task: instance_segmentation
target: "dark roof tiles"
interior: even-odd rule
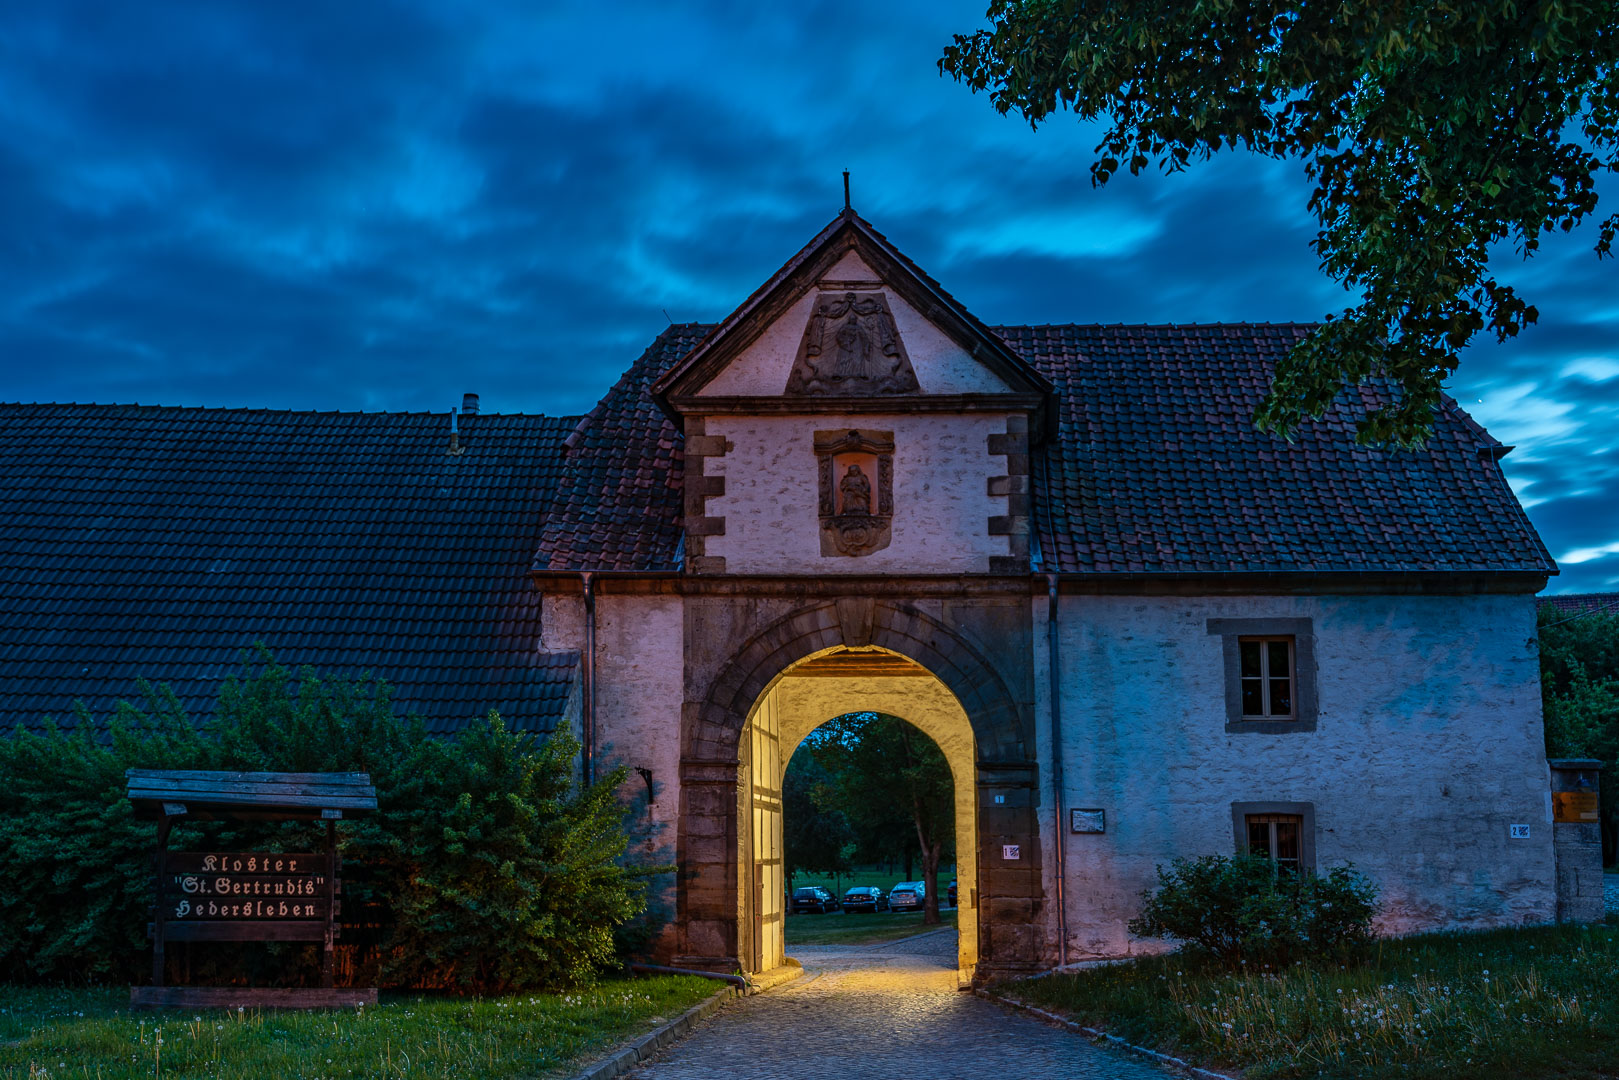
[[[561,442],[576,420],[485,414],[462,420],[462,455],[448,454],[448,416],[79,405],[0,405],[0,460],[5,476],[7,513],[0,517],[0,730],[52,716],[71,724],[75,699],[104,721],[117,700],[137,697],[136,679],[169,684],[192,717],[206,716],[241,651],[262,640],[285,665],[354,676],[367,671],[392,683],[399,709],[419,712],[432,730],[449,731],[493,708],[522,729],[550,730],[572,689],[577,656],[539,652],[539,595],[527,578],[542,513],[561,469]]]
[[[1377,383],[1353,388],[1322,419],[1305,423],[1292,443],[1254,430],[1251,419],[1278,358],[1311,328],[1299,325],[1214,324],[1182,326],[1065,325],[989,328],[1055,386],[1058,430],[1034,456],[1035,521],[1044,568],[1077,573],[1162,573],[1488,571],[1555,572],[1555,567],[1485,447],[1500,445],[1448,398],[1428,448],[1415,452],[1358,447],[1353,438],[1356,413],[1383,400]],[[569,436],[568,467],[543,532],[536,567],[554,570],[675,571],[679,562],[681,465],[678,433],[654,402],[649,388],[714,328],[685,323],[666,330]]]
[[[1556,571],[1491,456],[1478,449],[1499,444],[1448,398],[1426,449],[1406,451],[1365,448],[1354,443],[1356,415],[1387,400],[1375,382],[1348,391],[1321,419],[1304,423],[1292,442],[1254,430],[1251,419],[1278,359],[1311,328],[1297,325],[1218,324],[1186,326],[1062,326],[997,328],[997,332],[1050,379],[1057,388],[1058,430],[1035,460],[1035,519],[1046,567],[1079,573],[1138,573]]]

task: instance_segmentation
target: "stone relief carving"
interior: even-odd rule
[[[840,429],[814,432],[814,445],[818,466],[821,552],[823,556],[859,557],[885,548],[890,545],[893,508],[893,432],[862,429]]]
[[[807,325],[784,393],[810,395],[852,395],[917,393],[920,388],[883,292],[845,292],[840,295],[825,294],[818,300]]]

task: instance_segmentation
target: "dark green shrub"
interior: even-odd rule
[[[576,740],[565,730],[542,742],[509,730],[494,714],[452,739],[429,737],[418,722],[394,717],[385,683],[318,677],[306,669],[295,680],[262,651],[244,677],[226,683],[213,721],[194,729],[169,694],[145,689],[144,709],[122,703],[101,741],[84,715],[74,731],[0,736],[0,920],[0,981],[105,981],[140,979],[149,962],[147,935],[155,825],[134,819],[124,795],[126,767],[369,772],[378,790],[379,812],[340,825],[346,912],[370,909],[383,928],[364,961],[385,984],[490,991],[583,984],[614,960],[613,929],[643,910],[646,868],[624,866],[623,811],[615,793],[624,776],[617,770],[583,791],[575,781]],[[183,825],[172,834],[170,848],[317,850],[323,842],[318,824]],[[313,950],[270,946],[198,953],[214,979],[261,978],[309,967]]]
[[[1231,967],[1244,963],[1286,964],[1310,958],[1349,957],[1371,940],[1377,895],[1376,886],[1348,865],[1333,868],[1324,875],[1279,873],[1269,859],[1258,855],[1214,856],[1174,860],[1169,868],[1158,867],[1159,888],[1143,892],[1143,912],[1127,926],[1137,936],[1175,938],[1191,951],[1203,953]]]

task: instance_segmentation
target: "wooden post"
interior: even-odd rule
[[[167,843],[174,818],[166,814],[158,823],[158,841],[155,860],[156,874],[154,881],[152,986],[159,987],[164,986],[165,964],[165,917],[164,882],[167,866]]]
[[[334,984],[334,943],[336,920],[336,903],[335,890],[337,870],[336,821],[329,817],[326,822],[327,842],[327,868],[326,879],[327,923],[324,942],[321,983],[322,988],[331,989]]]

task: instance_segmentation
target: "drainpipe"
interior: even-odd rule
[[[587,571],[580,574],[584,606],[584,653],[582,671],[583,686],[581,707],[582,775],[584,785],[589,786],[593,781],[593,762],[595,739],[595,599],[593,574]]]
[[[1067,965],[1067,928],[1065,894],[1065,863],[1064,780],[1060,700],[1060,676],[1058,630],[1058,574],[1048,572],[1048,665],[1050,681],[1049,692],[1051,754],[1055,805],[1054,841],[1057,918],[1059,941],[1059,966]]]
[[[746,994],[752,991],[752,985],[746,977],[741,975],[717,973],[698,969],[639,963],[631,963],[626,965],[629,970],[636,973],[686,975],[727,982],[737,988],[740,993]]]

